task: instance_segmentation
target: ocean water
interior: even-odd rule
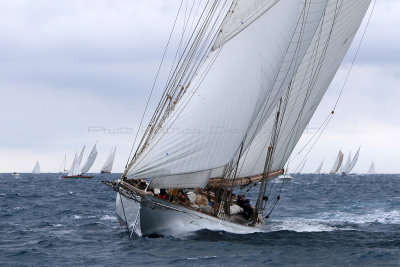
[[[99,182],[103,179],[116,179],[119,175],[97,175],[92,179],[71,180],[60,178],[60,174],[21,174],[18,178],[8,174],[0,174],[0,266],[7,266],[162,266],[166,265],[183,266],[400,266],[400,175],[345,176],[311,175],[294,175],[294,181],[284,185],[279,202],[261,232],[250,234],[237,234],[204,230],[188,234],[153,238],[130,236],[124,228],[120,228],[115,213],[115,194],[113,190]],[[255,197],[255,192],[251,191],[248,196]]]

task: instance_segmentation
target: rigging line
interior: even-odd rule
[[[345,79],[338,97],[334,106],[332,110],[328,116],[328,119],[326,125],[325,125],[315,141],[308,151],[305,156],[307,156],[315,145],[326,128],[334,114],[334,112],[342,95],[344,89],[346,85],[353,66],[357,57],[360,48],[364,38],[371,19],[376,3],[376,0],[375,0],[372,6],[372,8],[368,19],[366,25],[359,43],[354,56],[352,62]],[[301,153],[310,142],[315,135],[314,135],[301,150],[297,155]],[[322,124],[320,128],[321,128],[323,124]]]
[[[199,79],[198,84],[193,88],[198,88],[204,79],[217,57],[221,49],[216,53],[216,54],[210,63],[202,77]],[[186,103],[182,104],[182,108],[181,109],[177,114],[176,118],[169,124],[171,125],[167,127],[167,130],[171,127],[173,123],[179,116],[182,112],[183,110],[190,101],[197,89],[196,89],[193,93],[188,99]],[[136,162],[138,165],[154,147],[158,142],[161,138],[163,136],[164,136],[167,131],[163,131],[165,132],[161,134],[161,136],[153,146],[153,147],[148,149],[147,153],[142,157],[140,161]],[[218,34],[217,32],[215,33],[214,34],[212,30],[208,35],[210,36],[213,35],[213,39],[212,37],[211,40],[214,40]],[[212,44],[213,43],[209,43],[205,49],[207,49],[204,51],[209,51]],[[213,29],[215,28],[219,21],[215,21],[214,24]],[[133,165],[132,161],[129,167]],[[203,54],[203,58],[207,57]],[[215,7],[212,11],[213,12],[215,11]],[[198,69],[199,67],[200,66],[195,67]],[[226,0],[225,2],[224,6],[225,4],[226,6]],[[209,17],[211,18],[211,14]]]
[[[166,53],[175,27],[181,8],[182,8],[183,0],[181,0],[181,2],[176,16],[174,21],[173,26],[171,31],[165,48],[163,54],[160,64],[158,68],[157,73],[150,92],[144,111],[141,120],[137,131],[135,137],[128,159],[127,164],[126,162],[125,170],[123,174],[123,177],[126,173],[127,167],[129,163],[136,141],[138,135],[144,118],[153,92],[163,63],[165,58]]]
[[[208,1],[200,16],[200,18],[197,23],[195,29],[190,38],[191,40],[194,36],[194,40],[191,44],[190,41],[186,46],[185,50],[182,55],[180,62],[183,58],[183,54],[185,56],[184,60],[182,64],[178,63],[173,75],[174,77],[168,83],[163,94],[159,104],[141,141],[140,142],[136,154],[137,154],[140,149],[141,144],[145,141],[147,135],[147,142],[151,138],[149,130],[152,125],[155,125],[163,112],[165,106],[168,99],[164,99],[164,104],[162,104],[163,97],[168,93],[171,93],[172,88],[173,88],[178,80],[183,78],[179,78],[179,77],[184,69],[188,69],[186,65],[190,64],[189,58],[191,54],[202,53],[200,50],[196,52],[197,43],[201,41],[201,37],[203,33],[209,24],[210,19],[215,9],[216,0],[212,5],[212,7],[208,7]],[[208,15],[203,19],[205,13],[209,8]],[[185,54],[185,52],[188,47],[190,47],[189,51]],[[200,25],[199,31],[197,29]],[[131,163],[129,167],[133,164]],[[202,24],[200,27],[201,22]],[[173,84],[170,83],[173,82]]]

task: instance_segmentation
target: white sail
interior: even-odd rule
[[[372,162],[367,172],[367,174],[376,174],[374,163],[375,162]]]
[[[349,169],[351,162],[352,158],[351,160],[351,150],[350,152],[345,165],[344,166],[342,165],[343,168],[341,168],[341,172],[345,174],[347,174],[347,170]]]
[[[81,172],[83,174],[88,172],[92,166],[96,158],[98,153],[96,148],[96,144],[95,144],[91,151],[91,152],[87,160],[86,161],[85,165],[82,167]]]
[[[40,172],[40,165],[38,161],[37,161],[32,171],[32,173],[37,174],[41,173]]]
[[[324,161],[322,161],[317,169],[316,168],[315,174],[320,174],[321,172],[321,171],[323,164]]]
[[[111,151],[108,157],[101,170],[101,172],[111,172],[115,156],[116,150],[116,145]]]
[[[356,33],[369,6],[370,1],[362,1],[346,0],[338,2],[333,0],[330,0],[327,6],[323,17],[304,58],[291,84],[291,88],[287,91],[288,97],[288,102],[286,110],[283,116],[271,170],[277,170],[282,168],[289,157],[322,98],[341,63]],[[245,177],[262,173],[264,168],[267,149],[270,143],[276,113],[273,114],[262,127],[261,131],[254,139],[250,147],[243,155],[243,159],[241,163],[239,177]],[[338,161],[331,172],[336,172],[340,168],[341,160],[338,154]]]
[[[345,173],[348,174],[350,174],[358,160],[360,149],[360,147],[357,151],[357,152],[349,165],[347,169],[345,169]]]
[[[79,161],[77,154],[76,152],[75,155],[75,156],[71,167],[67,175],[68,176],[76,176],[81,174],[81,171]]]
[[[186,174],[185,179],[189,180],[191,175],[195,175],[197,183],[193,183],[192,186],[205,186],[209,177],[210,171],[226,164],[233,159],[246,135],[253,135],[260,130],[257,126],[260,120],[267,119],[273,111],[300,63],[314,34],[325,7],[320,1],[311,7],[320,10],[319,18],[314,11],[307,16],[304,12],[304,1],[281,0],[256,20],[220,48],[210,54],[208,61],[215,61],[208,70],[207,61],[200,72],[207,74],[199,86],[191,86],[183,99],[176,106],[174,111],[164,124],[164,132],[156,136],[145,152],[130,169],[127,176],[131,178],[144,177],[152,178],[152,186],[157,187],[178,187],[182,180],[181,175]],[[191,84],[195,84],[204,76],[198,75]],[[302,16],[308,18],[307,23],[298,22]],[[157,184],[157,180],[162,180],[163,184]],[[303,35],[299,25],[303,26]]]
[[[340,150],[335,161],[333,166],[330,172],[330,174],[335,174],[339,170],[341,166],[343,161],[343,158],[344,154],[340,151],[342,150]]]
[[[85,148],[85,145],[84,145],[79,156],[78,161],[80,165],[82,162],[83,157]]]

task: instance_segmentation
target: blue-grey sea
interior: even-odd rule
[[[166,265],[183,266],[400,266],[400,175],[341,176],[319,175],[294,175],[294,182],[285,184],[281,194],[281,198],[262,231],[251,234],[237,234],[204,230],[188,234],[155,238],[131,236],[124,228],[120,228],[115,211],[115,192],[99,181],[105,179],[110,180],[118,178],[119,174],[97,175],[91,179],[72,180],[60,178],[60,174],[20,174],[19,178],[8,174],[0,174],[0,266],[162,266]],[[249,196],[254,197],[256,191],[250,191]]]

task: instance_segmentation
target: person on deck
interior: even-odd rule
[[[237,205],[243,208],[244,206],[245,200],[244,195],[239,195],[237,198]]]
[[[168,200],[168,196],[165,189],[160,189],[160,194],[159,192],[158,198],[159,198],[163,199]]]
[[[250,218],[252,217],[254,212],[254,208],[252,204],[251,204],[249,199],[246,199],[244,203],[243,209],[243,213],[246,218]]]

